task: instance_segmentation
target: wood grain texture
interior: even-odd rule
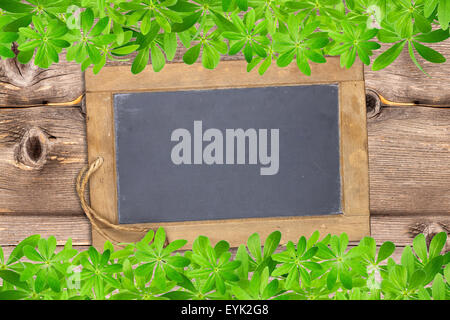
[[[341,155],[341,169],[344,211],[345,215],[362,215],[369,216],[369,184],[368,161],[368,146],[367,137],[366,114],[364,82],[361,81],[340,82],[340,115]],[[366,220],[366,227],[368,227],[369,219]]]
[[[371,214],[400,214],[431,215],[439,214],[450,215],[450,109],[438,109],[415,107],[390,107],[383,108],[378,116],[370,119],[368,123],[369,141],[369,158],[371,197]]]
[[[118,222],[117,211],[118,213],[117,195],[115,149],[115,139],[114,120],[112,104],[112,95],[109,93],[88,93],[86,97],[87,115],[87,141],[88,147],[89,163],[93,163],[99,156],[103,158],[103,164],[96,173],[90,180],[91,207],[100,215],[112,223],[117,224]]]
[[[42,107],[29,109],[0,109],[0,211],[4,213],[52,214],[61,215],[82,214],[74,187],[75,178],[82,166],[87,163],[87,156],[85,132],[85,119],[78,108],[57,108]],[[450,156],[450,110],[413,107],[391,107],[382,109],[381,114],[368,120],[369,146],[370,192],[370,206],[372,214],[413,214],[417,215],[450,214],[450,168],[448,164]],[[47,134],[48,148],[44,165],[37,163],[37,167],[28,166],[18,161],[18,151],[23,145],[23,139],[32,128],[38,129]]]
[[[224,239],[230,242],[232,246],[245,242],[249,235],[249,230],[268,234],[275,228],[279,229],[287,240],[297,240],[299,232],[311,233],[319,227],[332,233],[347,232],[350,239],[356,240],[369,233],[369,200],[367,140],[365,95],[362,64],[357,62],[353,68],[344,70],[340,68],[338,59],[331,59],[325,64],[313,65],[313,77],[299,76],[296,67],[269,72],[263,77],[245,72],[246,63],[242,61],[232,61],[222,62],[220,67],[215,71],[205,70],[201,64],[190,66],[182,64],[172,64],[159,73],[154,73],[150,66],[140,75],[133,75],[125,66],[105,67],[97,76],[88,71],[85,76],[87,94],[86,98],[88,153],[91,164],[100,156],[104,159],[103,167],[91,178],[90,189],[92,207],[97,213],[110,222],[117,224],[118,218],[113,103],[112,96],[116,93],[129,92],[172,91],[200,89],[264,87],[294,85],[306,85],[314,83],[339,83],[342,179],[344,217],[328,216],[314,217],[266,218],[201,221],[191,221],[172,223],[164,223],[140,224],[135,226],[153,229],[164,225],[169,239],[186,238],[189,246],[200,235],[206,235],[214,241]],[[100,227],[99,231],[95,226],[92,233],[93,243],[98,249],[106,239],[102,233],[107,233],[109,237],[117,242],[130,242],[138,240],[143,235],[135,232],[113,230]],[[181,77],[189,73],[190,77]],[[188,68],[195,68],[192,73]]]
[[[39,69],[32,64],[22,65],[13,59],[0,61],[0,107],[40,106],[55,103],[69,103],[80,97],[84,92],[83,76],[79,66],[75,63],[66,61],[63,53],[60,63],[52,66],[48,69]],[[433,64],[425,61],[419,56],[418,60],[423,64],[426,71],[431,75],[432,79],[423,74],[414,64],[405,50],[396,62],[384,70],[373,72],[369,67],[365,67],[366,86],[375,90],[388,99],[397,102],[411,102],[441,104],[450,104],[450,83],[447,78],[450,71],[450,63],[440,64]],[[444,42],[430,45],[450,59],[450,38]],[[134,56],[130,55],[125,61],[110,61],[107,65],[123,65],[129,69]],[[187,49],[180,47],[172,63],[182,62],[182,57]],[[223,57],[224,62],[244,59],[241,55]],[[390,46],[384,45],[376,54],[374,58],[380,54]],[[277,66],[272,66],[269,70],[277,70]]]
[[[356,241],[369,234],[369,226],[367,222],[368,216],[352,216],[350,217],[339,215],[340,216],[288,218],[275,218],[231,220],[172,223],[129,225],[142,227],[147,226],[154,229],[158,227],[164,227],[169,241],[184,239],[188,240],[187,248],[191,248],[193,242],[198,236],[203,235],[209,237],[214,244],[221,240],[227,240],[232,247],[245,243],[250,235],[257,231],[263,239],[276,229],[282,232],[282,243],[286,243],[289,240],[298,241],[299,235],[311,235],[315,230],[319,230],[323,234],[338,234],[345,232],[348,234],[350,241]],[[111,238],[120,243],[134,242],[140,240],[144,234],[125,232],[104,228],[103,230]],[[96,247],[102,247],[106,239],[93,228],[92,233],[93,245]]]
[[[340,69],[339,59],[329,58],[327,64],[311,64],[312,74],[309,78],[301,74],[294,63],[285,68],[270,68],[265,75],[261,76],[257,73],[247,73],[245,61],[222,61],[215,70],[207,70],[199,62],[192,65],[180,64],[170,64],[158,73],[154,72],[150,65],[141,73],[137,75],[132,74],[129,66],[104,67],[96,76],[88,69],[85,75],[86,89],[88,93],[95,92],[115,92],[164,91],[198,89],[207,89],[239,87],[263,87],[276,81],[277,85],[291,85],[321,83],[332,83],[344,81],[363,81],[363,70],[362,63],[358,62],[350,69]]]
[[[0,83],[0,210],[4,215],[0,217],[0,244],[14,244],[21,240],[23,234],[49,230],[35,222],[25,229],[23,223],[8,223],[5,217],[13,218],[21,214],[42,215],[41,219],[54,226],[53,234],[76,236],[77,229],[88,230],[87,220],[83,216],[74,188],[75,177],[86,161],[85,121],[79,108],[63,108],[57,111],[53,107],[22,109],[9,109],[26,105],[45,104],[52,101],[61,102],[71,101],[84,92],[84,86],[78,66],[65,63],[53,66],[53,74],[34,69],[32,76],[8,61],[0,61],[0,74],[4,74]],[[402,107],[387,108],[383,107],[380,114],[368,120],[370,180],[370,205],[373,216],[372,223],[372,235],[379,239],[400,241],[411,241],[403,236],[407,229],[401,221],[411,220],[411,224],[423,219],[432,221],[436,224],[447,223],[450,212],[449,131],[450,117],[448,109],[438,109]],[[450,104],[450,63],[439,65],[425,63],[425,67],[433,79],[426,78],[411,62],[408,53],[403,53],[397,62],[384,70],[375,72],[365,69],[366,86],[374,89],[388,99],[395,101]],[[36,145],[42,141],[39,131],[51,134],[44,140],[50,143],[49,154],[43,158],[37,157]],[[450,39],[443,43],[431,45],[450,59]],[[17,158],[17,150],[26,150],[26,135],[32,138],[29,143],[31,152],[28,157]],[[87,241],[89,232],[83,231],[80,242]],[[179,51],[175,61],[180,62],[183,51]],[[231,60],[242,59],[238,56],[224,58]],[[42,78],[37,82],[29,79],[36,76]],[[392,216],[393,212],[404,216]],[[56,215],[60,223],[53,220]],[[130,62],[122,63],[129,66]]]
[[[54,215],[48,216],[14,215],[6,214],[8,215],[0,215],[0,246],[10,246],[15,245],[24,239],[34,234],[38,234],[45,238],[52,236],[56,237],[58,245],[63,245],[70,237],[74,245],[81,246],[91,244],[91,226],[88,219],[82,215],[68,216],[58,216]]]
[[[25,65],[21,64],[15,59],[0,60],[0,107],[13,107],[36,106],[70,102],[78,99],[84,93],[83,74],[79,65],[65,60],[65,55],[62,55],[60,63],[52,66],[47,69],[41,69],[37,67],[31,62]]]
[[[91,238],[91,226],[87,218],[81,215],[71,216],[46,216],[0,215],[0,246],[14,246],[27,237],[34,234],[39,234],[44,237],[54,235],[57,239],[59,244],[63,244],[68,238],[73,238],[73,245],[89,245],[92,243]],[[380,244],[386,241],[393,241],[396,245],[401,246],[411,245],[414,237],[419,233],[424,233],[430,240],[434,234],[444,231],[450,234],[450,215],[432,216],[425,217],[411,216],[396,216],[388,215],[386,216],[375,216],[371,217],[371,225],[372,237]],[[450,236],[448,237],[446,251],[450,250]],[[22,227],[27,223],[27,228]]]
[[[54,108],[41,107],[29,109],[0,109],[0,213],[17,214],[46,214],[70,215],[75,213],[80,214],[81,210],[75,191],[75,180],[78,173],[87,160],[87,155],[85,133],[85,120],[79,109],[62,107]]]
[[[395,102],[444,105],[450,106],[450,39],[440,43],[427,45],[440,52],[447,58],[447,62],[443,64],[434,64],[426,61],[416,53],[416,58],[431,78],[428,77],[419,70],[412,61],[406,46],[398,59],[391,65],[380,71],[371,71],[371,67],[365,67],[365,73],[366,87],[371,88],[375,90],[387,99]],[[391,44],[384,44],[381,49],[377,51],[372,61],[383,52],[389,48]]]

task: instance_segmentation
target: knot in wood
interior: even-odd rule
[[[17,58],[1,60],[0,62],[1,70],[0,74],[3,82],[5,82],[17,88],[25,88],[31,86],[36,82],[36,78],[41,70],[32,62],[25,64],[21,64]],[[18,52],[16,43],[12,48],[16,55]]]
[[[447,241],[443,249],[444,254],[445,253],[450,251],[450,226],[440,222],[423,221],[417,223],[410,228],[410,234],[414,237],[421,233],[423,233],[425,237],[427,245],[428,246],[430,245],[431,241],[435,235],[441,232],[446,232],[448,236]]]
[[[47,158],[48,150],[49,146],[48,135],[39,128],[35,127],[29,129],[25,132],[17,149],[15,153],[17,162],[24,165],[29,168],[35,169],[39,169],[43,167],[46,162]]]
[[[367,118],[369,119],[373,118],[377,116],[381,113],[381,100],[377,92],[371,89],[366,89],[366,102]]]

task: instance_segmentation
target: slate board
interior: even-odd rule
[[[341,214],[340,138],[339,125],[339,85],[309,85],[215,90],[134,93],[114,95],[114,106],[119,224],[253,218],[308,216]],[[171,158],[172,148],[178,143],[170,141],[173,130],[180,128],[188,129],[193,136],[194,121],[203,121],[203,131],[213,127],[221,130],[232,129],[279,129],[279,172],[275,175],[260,175],[261,165],[175,165]]]

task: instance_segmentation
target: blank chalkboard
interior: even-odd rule
[[[120,224],[278,217],[292,217],[342,214],[339,112],[339,87],[335,83],[326,85],[276,86],[256,88],[241,88],[155,92],[118,93],[113,95],[117,187],[118,219]]]
[[[169,64],[157,74],[150,66],[137,76],[131,73],[128,66],[107,66],[96,75],[91,69],[85,73],[88,153],[90,166],[89,176],[90,208],[85,207],[93,222],[92,235],[93,245],[101,250],[106,240],[116,243],[138,242],[148,230],[164,229],[169,240],[186,239],[189,250],[199,235],[208,237],[213,244],[225,239],[233,248],[245,243],[250,235],[257,232],[263,239],[276,229],[282,232],[282,243],[297,242],[301,235],[309,236],[318,229],[322,235],[346,232],[352,242],[370,234],[369,187],[364,71],[362,62],[356,62],[352,68],[341,68],[339,58],[330,57],[325,64],[311,64],[312,76],[301,75],[295,63],[284,68],[270,67],[262,77],[256,72],[247,72],[246,61],[222,61],[215,70],[204,69],[201,65]]]

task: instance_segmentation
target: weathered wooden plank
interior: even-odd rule
[[[421,233],[425,234],[428,244],[434,236],[434,235],[440,232],[445,232],[449,235],[446,246],[443,250],[450,251],[450,215],[421,217],[415,216],[396,216],[389,215],[385,216],[375,216],[371,218],[371,235],[380,246],[383,242],[390,241],[394,242],[398,246],[402,246],[411,245],[415,236]]]
[[[0,246],[16,245],[24,239],[34,234],[38,234],[45,238],[51,236],[55,236],[59,245],[63,245],[70,237],[75,245],[82,246],[91,244],[91,226],[87,218],[81,214],[73,216],[56,216],[16,215],[8,215],[0,215]]]
[[[86,162],[85,120],[78,108],[53,108],[42,107],[27,109],[0,109],[0,212],[15,214],[19,213],[59,215],[81,213],[74,187],[75,178],[81,168]],[[450,109],[435,109],[415,107],[383,107],[381,114],[368,120],[371,211],[372,215],[381,214],[450,214],[450,168],[448,164],[450,152]]]
[[[49,105],[48,104],[75,102],[79,104],[78,100],[84,92],[83,76],[80,66],[73,62],[67,62],[62,54],[60,64],[54,65],[47,69],[41,69],[37,67],[31,62],[25,65],[21,64],[14,59],[0,60],[0,107],[14,107]]]
[[[378,71],[371,71],[371,67],[365,67],[365,73],[366,87],[374,89],[384,97],[394,102],[445,105],[450,106],[450,83],[449,79],[450,71],[450,39],[440,43],[427,45],[442,53],[447,58],[447,62],[443,64],[434,64],[426,61],[416,53],[417,59],[431,78],[422,73],[415,65],[412,61],[406,48],[395,62],[385,69]],[[388,43],[377,51],[374,58],[390,47]]]
[[[391,107],[382,109],[379,115],[370,119],[368,123],[369,145],[369,158],[371,197],[371,214],[405,214],[427,215],[436,214],[449,215],[450,208],[450,109],[438,109],[415,107]]]
[[[81,208],[75,190],[75,180],[78,173],[86,162],[85,120],[79,108],[65,107],[51,108],[39,107],[30,109],[0,109],[0,213],[19,214],[66,214],[81,213]]]
[[[0,109],[0,212],[11,214],[76,215],[82,220],[81,211],[74,189],[75,176],[86,160],[85,143],[85,121],[78,108],[33,108],[29,109]],[[368,125],[369,139],[371,201],[371,214],[432,214],[449,215],[450,209],[449,158],[450,138],[449,131],[450,117],[448,109],[408,108],[397,107],[393,108],[383,108],[381,114],[370,119]],[[448,103],[450,94],[448,78],[450,63],[439,65],[425,64],[433,79],[425,78],[409,61],[409,57],[402,55],[401,59],[392,66],[374,73],[366,69],[366,85],[375,89],[387,98],[395,101],[439,103]],[[71,72],[80,72],[62,64],[55,67],[61,75],[51,76],[41,80],[39,89],[29,82],[21,90],[13,89],[10,84],[0,79],[0,106],[6,105],[11,107],[52,102],[49,98],[57,97],[56,102],[67,101],[78,96],[73,92],[84,92],[83,83]],[[60,231],[69,234],[77,224],[73,222],[64,227],[56,223],[54,233]],[[384,240],[391,240],[398,232],[396,221],[391,221],[392,228]],[[450,52],[448,41],[433,47],[441,47],[441,51]],[[52,91],[56,86],[67,91],[72,97]],[[0,71],[10,73],[14,65],[5,67],[2,60]],[[23,228],[23,224],[10,227],[10,235]],[[26,98],[27,93],[37,95],[32,99]],[[24,78],[31,77],[28,73],[22,72]],[[68,77],[63,82],[60,77]],[[181,53],[176,60],[180,61]]]
[[[15,60],[0,60],[0,107],[36,106],[60,103],[64,104],[76,102],[85,91],[82,73],[79,66],[75,63],[66,61],[63,54],[60,63],[52,66],[48,69],[39,69],[32,64],[22,65]],[[419,55],[418,60],[423,64],[425,69],[432,77],[431,79],[418,70],[405,50],[396,62],[384,70],[378,71],[371,71],[370,67],[365,67],[366,86],[375,90],[386,98],[395,102],[439,104],[450,104],[450,83],[447,78],[450,71],[450,62],[443,64],[434,64],[424,61]],[[429,45],[440,52],[450,59],[450,39],[442,43]],[[187,49],[180,47],[172,63],[182,62],[182,57]],[[108,65],[130,65],[134,56],[129,56],[124,62],[109,62]],[[238,60],[243,59],[241,55],[234,56],[224,56],[222,60]],[[385,44],[382,49],[378,50],[375,57],[388,48]]]
[[[68,238],[72,238],[74,245],[89,245],[92,243],[91,238],[91,226],[87,218],[81,215],[71,216],[46,216],[0,215],[0,246],[10,246],[15,245],[27,237],[34,234],[39,234],[43,237],[47,237],[52,235],[56,237],[59,244],[63,244]],[[386,241],[393,241],[396,245],[401,246],[411,245],[414,237],[419,233],[424,233],[430,241],[432,236],[438,232],[445,231],[450,234],[450,215],[444,215],[440,216],[419,217],[415,216],[375,216],[371,217],[371,229],[372,237],[380,244]],[[450,236],[449,237],[446,251],[450,250]],[[27,228],[22,227],[27,224]]]

